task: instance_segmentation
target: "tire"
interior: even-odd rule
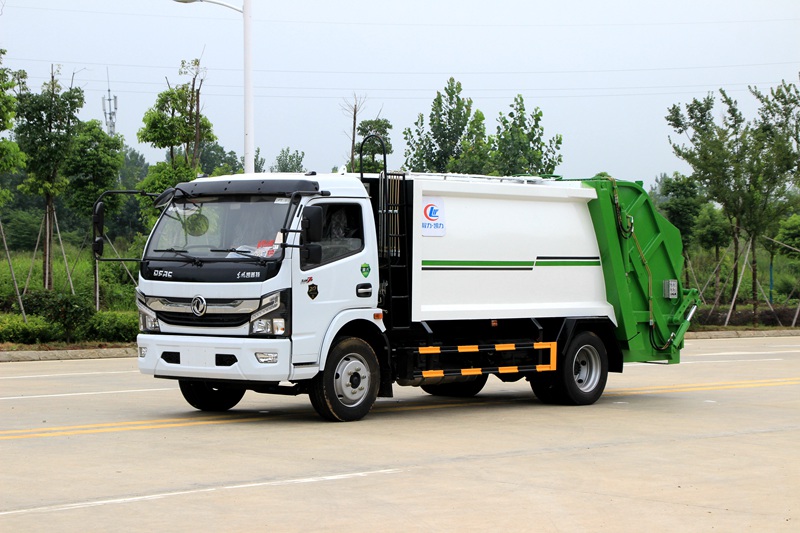
[[[589,405],[595,403],[603,393],[607,381],[608,371],[608,362],[606,349],[600,338],[592,332],[584,331],[576,335],[565,350],[559,355],[556,371],[538,373],[531,376],[530,382],[533,392],[544,404]]]
[[[324,370],[317,375],[312,382],[309,394],[311,403],[317,413],[326,420],[343,422],[360,420],[370,411],[376,399],[380,382],[380,370],[376,354],[370,345],[361,339],[348,337],[338,342],[330,351]]]
[[[484,374],[468,381],[462,381],[442,384],[428,385],[421,385],[420,388],[427,393],[436,396],[457,397],[466,398],[473,397],[481,391],[487,382],[488,374]]]
[[[214,386],[204,382],[180,380],[179,385],[181,392],[188,403],[197,409],[204,411],[220,412],[229,410],[239,403],[245,393],[244,387],[228,386]]]
[[[556,378],[558,377],[556,372],[538,372],[535,374],[531,375],[529,379],[532,390],[535,395],[542,403],[549,404],[557,404],[563,402],[563,389],[558,386]]]

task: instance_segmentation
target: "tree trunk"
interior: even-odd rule
[[[716,269],[715,280],[714,301],[716,301],[719,295],[720,287],[721,276],[720,253],[720,248],[717,244],[715,247],[715,264],[717,265]]]
[[[733,267],[733,281],[731,291],[731,303],[734,310],[736,309],[736,304],[735,300],[736,296],[736,289],[738,286],[739,275],[738,271],[739,251],[739,246],[740,242],[739,237],[739,230],[735,225],[734,227],[732,235],[734,247],[733,260],[734,258]]]
[[[53,226],[54,199],[51,194],[45,194],[45,231],[43,245],[43,286],[45,290],[53,290],[52,260]]]
[[[758,316],[758,304],[759,300],[757,288],[758,287],[757,272],[757,257],[755,245],[755,239],[751,239],[751,245],[753,252],[751,264],[752,276],[752,290],[753,322],[753,326],[757,326],[759,321]]]

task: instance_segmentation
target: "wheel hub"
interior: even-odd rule
[[[367,364],[358,354],[349,354],[338,363],[334,377],[334,389],[337,396],[342,403],[351,407],[357,405],[362,402],[369,392],[370,384],[370,375],[366,372]]]

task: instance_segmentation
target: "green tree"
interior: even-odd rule
[[[696,219],[695,223],[694,234],[697,242],[704,248],[713,248],[715,253],[715,281],[714,300],[718,299],[720,288],[721,267],[720,262],[720,252],[721,248],[726,247],[730,244],[731,238],[731,227],[728,221],[721,211],[712,204],[706,203],[701,209]]]
[[[501,114],[498,118],[497,134],[495,142],[494,167],[495,171],[501,175],[530,174],[528,175],[552,174],[562,161],[562,156],[558,153],[562,143],[562,138],[559,134],[545,142],[544,135],[544,129],[541,123],[543,114],[537,106],[530,115],[526,115],[524,100],[522,95],[517,95],[511,105],[511,111],[506,115]]]
[[[119,172],[124,163],[123,143],[121,137],[108,135],[97,120],[80,123],[77,128],[71,151],[64,163],[63,174],[69,178],[69,186],[65,195],[66,202],[73,212],[87,221],[91,215],[93,203],[103,191],[115,188],[119,179]],[[117,206],[110,196],[107,204],[112,212]]]
[[[487,175],[495,172],[492,160],[494,138],[486,136],[485,115],[479,110],[475,110],[460,141],[460,153],[458,157],[452,157],[448,163],[447,172],[467,174],[482,174]]]
[[[714,96],[710,95],[702,100],[695,99],[682,110],[677,105],[670,108],[667,117],[668,124],[679,134],[687,136],[689,144],[677,144],[670,139],[675,154],[689,163],[693,169],[693,177],[703,186],[710,198],[721,205],[724,213],[731,223],[735,254],[737,261],[740,235],[744,231],[753,250],[751,267],[753,279],[752,297],[754,316],[756,321],[758,304],[757,284],[758,264],[754,247],[773,221],[787,211],[797,164],[796,148],[788,131],[773,122],[773,116],[765,109],[768,105],[763,102],[757,121],[746,121],[736,102],[723,90],[719,90],[724,108],[721,124],[714,120]],[[738,281],[735,261],[734,288]]]
[[[357,127],[357,134],[362,140],[355,145],[355,153],[363,155],[363,170],[361,164],[357,156],[353,166],[348,169],[352,172],[356,172],[375,173],[383,171],[383,149],[380,142],[376,139],[372,138],[365,144],[363,144],[363,139],[370,135],[377,135],[381,137],[384,143],[387,155],[392,154],[393,150],[389,133],[393,126],[388,119],[379,118],[362,120]]]
[[[154,107],[147,110],[143,118],[144,125],[137,133],[139,142],[148,143],[155,147],[168,150],[168,161],[174,166],[182,165],[194,169],[199,165],[202,144],[215,141],[212,124],[201,112],[201,89],[205,72],[201,67],[198,58],[191,61],[182,61],[179,74],[192,76],[190,82],[169,88],[158,95]]]
[[[243,166],[239,159],[234,151],[226,151],[217,141],[211,141],[203,144],[200,157],[200,169],[205,175],[213,176],[235,174],[243,172]]]
[[[43,242],[43,287],[48,290],[52,289],[52,253],[53,231],[55,216],[54,199],[65,191],[70,183],[61,171],[71,152],[79,122],[77,114],[84,104],[84,95],[82,89],[74,87],[64,90],[57,79],[58,69],[52,68],[50,79],[44,84],[41,93],[36,94],[26,90],[19,95],[17,124],[15,130],[16,138],[20,148],[27,156],[27,177],[19,187],[23,193],[43,197],[45,205],[45,228]]]
[[[16,113],[17,99],[13,91],[19,84],[19,79],[24,79],[25,73],[12,71],[2,66],[2,60],[7,51],[0,48],[0,174],[19,171],[25,166],[25,154],[21,152],[17,143],[5,137],[5,132],[11,130]],[[11,199],[11,191],[6,189],[0,189],[0,208]]]
[[[459,158],[462,148],[461,142],[472,114],[472,99],[461,97],[462,85],[451,77],[448,81],[443,94],[438,91],[432,105],[427,128],[423,114],[419,113],[413,132],[409,127],[404,130],[403,135],[408,147],[405,153],[405,167],[411,171],[424,172],[446,172],[450,160]]]
[[[660,188],[659,195],[661,202],[658,207],[670,222],[681,232],[683,243],[683,253],[685,260],[689,264],[688,250],[693,240],[693,233],[697,216],[704,201],[699,192],[697,182],[675,171],[672,178],[663,173],[657,181]],[[688,267],[685,271],[687,287],[690,283]]]
[[[279,154],[276,156],[275,163],[269,167],[269,171],[275,173],[305,172],[306,171],[303,165],[304,152],[295,151],[292,153],[289,147],[287,147],[280,150]]]
[[[135,189],[137,185],[147,176],[149,165],[146,161],[143,155],[130,146],[125,145],[123,149],[124,157],[123,165],[119,172],[120,180],[120,184],[123,189]]]

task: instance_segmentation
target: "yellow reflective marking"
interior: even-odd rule
[[[482,369],[480,368],[466,368],[461,370],[461,374],[464,376],[481,375],[482,375]]]
[[[427,347],[420,347],[419,349],[419,353],[422,354],[439,354],[440,352],[440,347],[433,346],[429,346]]]
[[[429,370],[425,371],[422,371],[422,377],[424,378],[439,377],[444,377],[444,371],[442,370]]]
[[[510,366],[506,367],[499,367],[498,370],[499,373],[515,373],[519,372],[519,370],[518,366]]]
[[[557,342],[544,342],[540,343],[534,343],[534,349],[545,349],[549,348],[550,352],[550,363],[546,365],[537,365],[536,368],[537,371],[554,371],[558,368],[556,367],[557,361]]]
[[[479,347],[476,345],[464,345],[462,346],[458,346],[458,352],[479,352]]]
[[[498,351],[512,351],[516,350],[516,345],[514,344],[496,344],[495,346],[495,350]]]

